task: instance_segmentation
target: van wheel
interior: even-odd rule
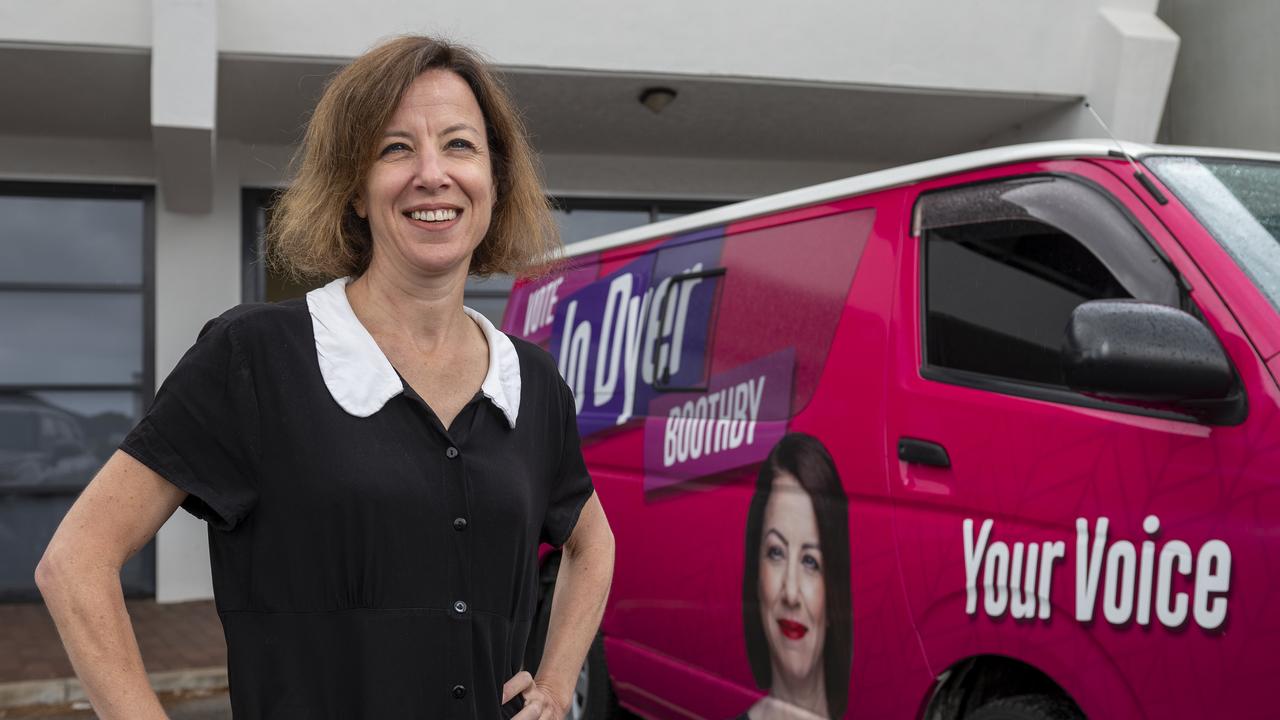
[[[997,699],[985,704],[966,716],[966,720],[1083,720],[1083,716],[1073,703],[1064,699],[1047,695],[1019,695]]]
[[[607,720],[618,717],[618,704],[612,688],[604,656],[603,637],[598,632],[592,643],[580,672],[566,720]]]

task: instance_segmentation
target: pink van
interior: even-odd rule
[[[617,569],[601,634],[582,673],[577,716],[606,717],[617,704],[647,718],[819,717],[985,719],[1277,717],[1272,685],[1280,664],[1280,156],[1126,144],[1072,141],[993,149],[874,173],[701,213],[576,244],[564,273],[515,288],[504,329],[546,346],[575,393],[586,458],[617,539]],[[544,573],[549,595],[558,559],[548,555]],[[541,646],[534,636],[528,664],[535,667]]]

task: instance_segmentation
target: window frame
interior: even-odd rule
[[[150,403],[155,391],[155,298],[155,263],[154,190],[151,186],[126,184],[100,185],[77,183],[0,181],[0,196],[18,196],[60,199],[124,199],[141,201],[143,214],[142,261],[142,283],[103,284],[99,283],[30,283],[0,282],[0,292],[65,293],[100,293],[140,294],[142,298],[142,366],[139,381],[135,383],[24,383],[0,384],[0,393],[32,391],[43,392],[91,392],[98,391],[137,392],[142,398],[144,407]]]
[[[156,389],[155,376],[155,279],[156,273],[155,190],[153,186],[127,183],[97,184],[78,182],[1,180],[0,196],[17,196],[59,199],[119,199],[140,201],[142,212],[142,271],[140,283],[105,284],[101,283],[0,282],[0,293],[23,292],[56,294],[77,293],[100,293],[139,294],[141,298],[141,366],[138,381],[130,383],[0,383],[0,393],[53,392],[114,392],[134,394],[139,400],[139,420],[154,399]],[[141,563],[139,586],[125,588],[126,599],[154,597],[156,589],[156,543],[153,537],[130,560]],[[5,488],[1,493],[11,496],[75,496],[62,487]],[[0,588],[0,603],[39,600],[38,591],[27,592]]]
[[[1077,183],[1115,208],[1140,239],[1147,244],[1162,261],[1163,270],[1171,275],[1178,290],[1179,309],[1191,314],[1202,322],[1206,320],[1190,297],[1188,283],[1165,252],[1132,212],[1100,184],[1088,178],[1066,172],[1037,172],[1012,175],[932,188],[917,195],[910,208],[910,240],[916,243],[919,302],[918,332],[916,336],[920,343],[919,375],[926,380],[988,392],[1064,405],[1112,411],[1133,415],[1201,424],[1206,423],[1190,415],[1169,409],[1137,405],[1085,395],[1065,387],[930,364],[928,348],[928,271],[927,232],[921,225],[922,204],[928,196],[974,186],[1019,182],[1038,179],[1059,180]],[[1100,262],[1111,271],[1103,259],[1099,258]]]
[[[723,281],[727,274],[727,269],[722,266],[704,270],[682,273],[672,276],[661,298],[654,298],[659,302],[658,309],[659,338],[667,325],[667,312],[668,302],[677,295],[679,286],[694,280],[715,280],[714,297],[708,323],[708,333],[701,384],[689,386],[668,385],[669,367],[660,367],[658,362],[663,347],[670,348],[673,339],[669,338],[664,342],[655,337],[652,349],[652,361],[654,369],[654,379],[650,386],[657,393],[686,392],[708,392],[710,385],[710,370],[714,353],[715,328],[723,289]],[[668,366],[671,360],[671,353],[668,352]]]

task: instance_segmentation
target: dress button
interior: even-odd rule
[[[457,457],[459,453],[458,448],[451,446],[446,450],[446,456],[451,459]]]
[[[464,531],[468,525],[468,521],[462,517],[458,517],[453,520],[453,528],[457,531]]]
[[[453,608],[458,614],[464,614],[467,610],[467,604],[463,601],[459,600],[454,603]]]
[[[452,695],[457,699],[462,699],[466,697],[467,692],[466,688],[462,685],[455,685],[452,689]]]

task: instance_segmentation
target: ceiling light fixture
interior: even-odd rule
[[[674,101],[677,95],[676,91],[667,87],[650,87],[643,90],[638,98],[640,103],[655,114],[661,113],[670,103]]]

